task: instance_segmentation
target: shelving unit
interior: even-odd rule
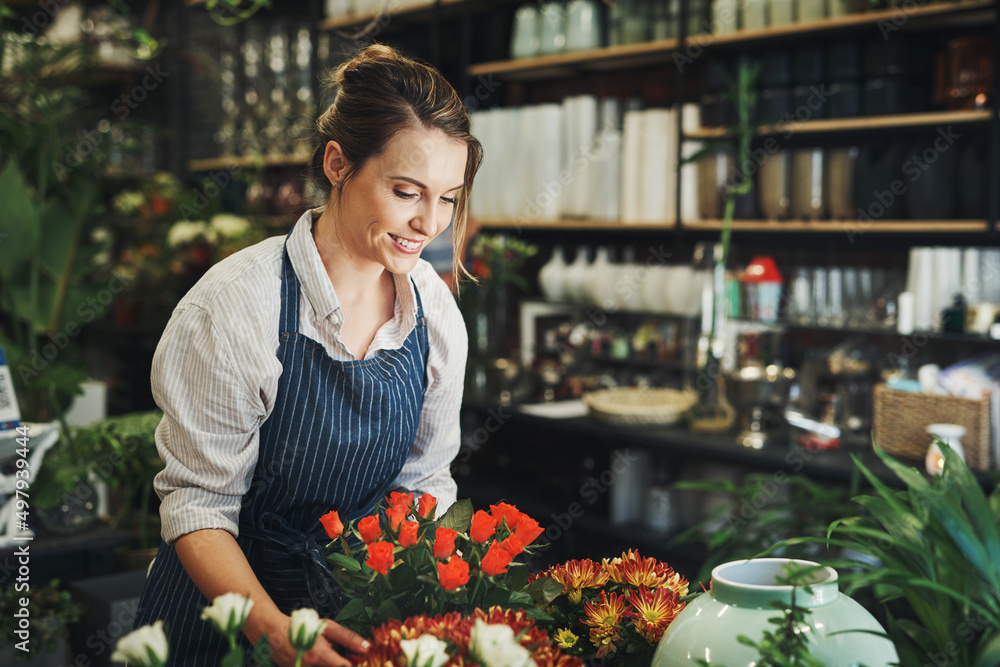
[[[259,156],[230,156],[192,160],[188,164],[188,168],[191,172],[256,167],[272,167],[305,165],[308,161],[308,157],[297,155],[263,155]]]
[[[584,72],[613,71],[672,63],[675,54],[686,53],[687,48],[696,49],[699,57],[702,50],[723,47],[751,46],[766,41],[825,35],[876,27],[887,22],[892,28],[905,27],[909,30],[925,27],[964,27],[996,19],[996,0],[946,3],[938,2],[917,7],[882,10],[752,31],[736,31],[731,33],[690,35],[683,44],[677,38],[522,59],[516,59],[474,64],[468,70],[471,76],[490,75],[513,81],[530,81],[556,78]]]
[[[428,0],[412,3],[398,11],[378,12],[368,12],[361,14],[355,14],[325,19],[319,23],[319,30],[336,30],[362,26],[373,21],[390,20],[394,18],[405,18],[418,20],[424,18],[436,9],[451,6],[459,6],[464,0]]]

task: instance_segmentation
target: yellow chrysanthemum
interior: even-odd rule
[[[608,582],[608,573],[599,565],[588,558],[583,560],[571,560],[561,565],[553,566],[542,572],[538,576],[551,578],[563,585],[563,593],[567,594],[571,603],[578,604],[581,600],[583,588],[599,588]]]
[[[652,645],[657,645],[666,628],[684,606],[679,601],[679,595],[668,588],[650,589],[643,586],[636,592],[631,592],[626,596],[631,607],[625,612],[625,616],[632,618],[637,632]]]
[[[561,628],[556,632],[555,639],[556,642],[559,647],[564,649],[568,649],[574,646],[580,638],[572,632],[569,628]]]
[[[620,625],[625,614],[626,606],[626,600],[625,596],[612,592],[609,597],[603,589],[599,594],[597,603],[587,602],[584,608],[585,617],[582,622],[591,627],[590,638],[593,645],[598,649],[597,654],[599,658],[616,651],[621,637],[621,630]]]
[[[681,595],[686,595],[688,591],[688,582],[673,570],[670,566],[651,557],[643,558],[638,551],[629,550],[620,557],[613,559],[604,559],[603,567],[607,572],[612,582],[635,587],[645,586],[651,588],[665,587]]]

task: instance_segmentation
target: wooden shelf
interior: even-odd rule
[[[804,232],[876,233],[886,232],[899,233],[933,233],[984,232],[988,231],[988,222],[984,220],[879,220],[871,222],[844,220],[798,220],[778,221],[756,220],[734,220],[731,228],[736,231],[773,232],[777,233]],[[702,220],[684,223],[683,228],[690,230],[722,230],[722,220]]]
[[[968,111],[943,111],[831,119],[821,119],[798,122],[797,121],[761,128],[759,134],[825,133],[907,127],[914,127],[949,124],[986,123],[990,121],[993,114],[992,109]],[[726,128],[703,128],[686,134],[685,139],[698,140],[726,137]]]
[[[510,219],[481,219],[475,218],[475,222],[481,229],[507,229],[518,230],[522,229],[553,230],[662,230],[673,229],[677,226],[673,223],[626,223],[617,221],[568,219],[531,222],[521,222]]]
[[[232,156],[191,160],[188,164],[188,170],[193,172],[200,171],[253,167],[294,166],[305,165],[308,161],[308,157],[296,155],[262,155],[260,156]]]
[[[908,5],[904,8],[894,8],[855,14],[803,23],[797,23],[751,31],[738,31],[722,34],[704,34],[694,35],[689,38],[690,45],[704,48],[745,44],[784,37],[798,37],[873,26],[878,28],[880,36],[884,26],[894,29],[912,28],[922,23],[938,28],[944,27],[941,19],[954,19],[954,27],[975,25],[996,20],[994,0],[982,1],[936,2],[921,6]]]
[[[380,20],[384,18],[409,17],[428,12],[439,6],[458,5],[464,0],[427,0],[411,4],[396,12],[366,12],[362,14],[353,14],[324,19],[319,25],[319,30],[334,30],[354,27],[363,25],[375,20]]]
[[[678,50],[679,42],[675,38],[649,42],[577,51],[565,53],[477,64],[469,67],[470,76],[495,75],[510,80],[526,80],[555,78],[588,70],[593,71],[626,69],[632,67],[672,63],[672,55]]]
[[[724,34],[702,34],[691,36],[688,40],[689,46],[701,49],[719,46],[733,46],[769,40],[870,27],[877,28],[887,20],[892,27],[909,28],[922,22],[939,28],[944,19],[954,20],[962,25],[984,24],[996,20],[995,0],[936,3],[929,5],[869,12],[805,23],[799,23],[753,31],[740,31]],[[488,62],[473,65],[468,69],[471,76],[492,75],[509,80],[539,80],[557,78],[585,71],[612,71],[671,63],[681,47],[676,39],[663,40],[528,58]],[[900,17],[906,18],[901,24]]]

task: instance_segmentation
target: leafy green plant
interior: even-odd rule
[[[854,513],[857,507],[850,498],[857,493],[861,473],[855,473],[849,486],[824,484],[802,475],[779,472],[767,474],[748,474],[741,481],[719,480],[676,482],[672,488],[685,491],[712,494],[724,499],[707,517],[674,538],[673,544],[703,544],[707,550],[696,580],[708,582],[713,568],[724,563],[756,556],[770,549],[777,542],[790,538],[807,536],[822,538],[831,522],[846,515]],[[789,545],[779,555],[814,558],[820,557],[821,543]]]
[[[802,538],[789,540],[778,546],[818,542],[865,555],[865,560],[840,560],[826,564],[854,571],[842,577],[849,594],[870,589],[877,599],[875,613],[894,642],[902,665],[934,664],[961,667],[983,667],[1000,664],[1000,486],[987,495],[962,459],[943,443],[939,443],[946,459],[942,476],[930,479],[876,447],[877,454],[906,487],[895,491],[879,479],[855,457],[855,464],[873,488],[873,492],[854,499],[867,512],[833,521],[825,538]]]
[[[81,480],[87,480],[92,476],[108,484],[110,489],[119,491],[121,503],[112,521],[116,525],[134,530],[142,548],[155,546],[158,541],[157,512],[149,510],[153,491],[153,477],[164,467],[155,446],[155,430],[162,416],[159,411],[150,411],[107,418],[89,426],[73,428],[47,455],[32,488],[36,507],[50,507],[59,503],[63,496],[74,492]]]
[[[14,615],[23,609],[22,598],[28,598],[28,611],[32,620],[28,652],[16,650],[12,652],[16,661],[25,661],[40,653],[54,650],[58,639],[65,634],[67,625],[78,621],[84,610],[83,605],[74,601],[68,591],[60,589],[58,580],[51,580],[47,586],[33,586],[28,591],[20,590],[14,585],[0,590],[0,636],[9,641],[14,639],[20,616]]]
[[[89,50],[77,45],[46,44],[11,32],[2,32],[4,83],[0,91],[0,237],[0,341],[8,355],[24,419],[42,421],[59,418],[84,379],[74,342],[81,328],[96,318],[102,309],[98,297],[111,287],[102,281],[96,259],[109,243],[91,240],[90,229],[100,215],[101,161],[94,157],[102,151],[103,133],[95,128],[81,138],[81,111],[86,98],[79,82],[83,80],[92,59]]]

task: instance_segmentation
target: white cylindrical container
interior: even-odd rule
[[[914,332],[915,302],[913,292],[906,291],[899,294],[898,303],[897,332],[903,335],[908,335]]]

